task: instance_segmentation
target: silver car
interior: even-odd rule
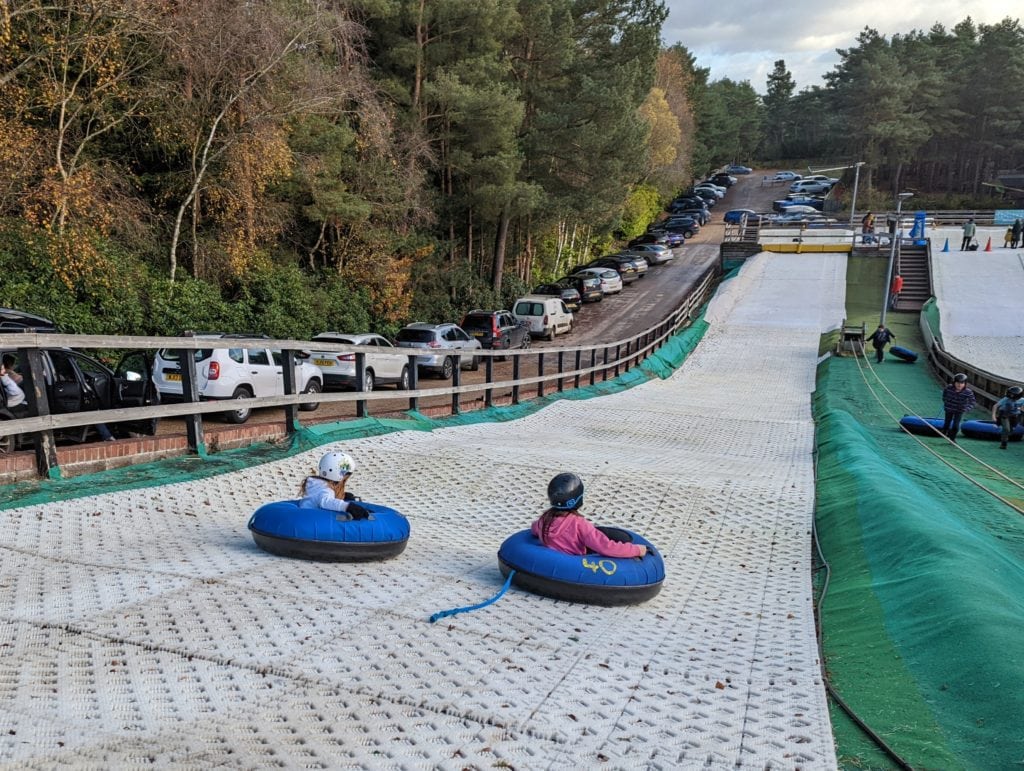
[[[674,254],[671,248],[660,244],[640,244],[619,253],[631,257],[643,257],[650,265],[658,265],[666,263],[674,259]]]
[[[408,325],[400,330],[396,338],[397,347],[404,348],[427,349],[430,353],[416,356],[417,367],[430,370],[444,379],[450,379],[454,373],[455,356],[462,353],[461,368],[475,370],[479,369],[479,358],[471,353],[482,348],[480,341],[470,336],[460,327],[453,323],[433,324],[419,322]]]
[[[370,346],[375,350],[365,352],[364,391],[373,391],[378,384],[394,384],[399,390],[408,390],[410,379],[408,355],[397,351],[390,341],[379,335],[370,333],[360,334],[348,334],[337,332],[324,332],[312,338],[313,343],[329,343],[358,346]],[[310,354],[310,361],[319,368],[323,374],[325,387],[357,388],[356,354],[316,350],[315,345]]]

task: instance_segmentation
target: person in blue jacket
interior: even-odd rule
[[[319,508],[347,514],[350,519],[368,519],[369,511],[359,503],[357,498],[352,493],[346,492],[345,487],[348,479],[355,470],[355,462],[348,454],[340,452],[328,452],[319,460],[318,473],[305,478],[300,489],[301,500],[299,504],[300,508]]]
[[[963,415],[973,409],[976,403],[975,394],[967,384],[968,379],[966,374],[961,373],[955,374],[951,383],[947,384],[943,390],[942,395],[945,417],[942,432],[954,443],[960,426]]]
[[[1024,389],[1018,386],[1012,386],[1007,390],[1006,395],[993,406],[992,413],[992,419],[999,424],[1001,429],[1000,438],[1000,449],[1007,449],[1007,443],[1012,429],[1016,427],[1020,421],[1022,406],[1024,406]]]

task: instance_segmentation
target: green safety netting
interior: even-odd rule
[[[408,412],[406,418],[367,418],[304,426],[286,441],[260,443],[239,449],[200,456],[183,456],[65,479],[43,480],[16,483],[0,487],[0,510],[103,493],[200,479],[239,470],[311,450],[326,444],[403,430],[429,431],[444,427],[477,423],[515,420],[530,414],[559,399],[587,399],[619,392],[637,385],[653,377],[667,378],[699,343],[709,325],[703,319],[706,304],[691,325],[667,339],[664,345],[638,366],[607,380],[558,393],[554,392],[516,405],[493,407],[440,418],[430,418],[418,412]]]
[[[904,364],[889,356],[881,366],[844,356],[821,365],[814,405],[818,427],[817,536],[832,573],[821,616],[826,668],[837,691],[861,717],[915,768],[1004,769],[1024,764],[1024,734],[1020,727],[1024,698],[1020,685],[1024,666],[1024,516],[948,467],[940,458],[1023,509],[1024,491],[1000,478],[939,438],[921,438],[938,458],[898,428],[897,421],[906,411],[928,417],[941,415],[940,386],[923,363]],[[884,265],[851,259],[847,317],[877,324],[875,289],[880,303]],[[841,765],[848,768],[893,767],[836,708],[832,711]],[[997,442],[961,439],[961,446],[1014,479],[1024,478],[1024,444],[1000,452]],[[887,321],[904,347],[922,349],[916,314],[892,314]]]

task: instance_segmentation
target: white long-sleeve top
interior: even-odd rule
[[[0,380],[7,395],[7,404],[8,408],[17,406],[25,402],[26,398],[24,393],[18,385],[6,372],[4,375],[0,376]]]
[[[301,508],[318,508],[345,513],[348,507],[348,502],[335,497],[334,491],[325,480],[315,477],[308,477],[306,481],[305,493],[299,504]]]

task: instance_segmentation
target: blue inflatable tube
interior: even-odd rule
[[[891,346],[889,349],[889,353],[906,362],[915,362],[918,358],[918,354],[905,348],[898,346]]]
[[[901,428],[911,434],[929,436],[936,436],[941,435],[944,422],[944,418],[922,418],[915,416],[905,415],[900,421]]]
[[[977,439],[1000,440],[1001,430],[999,424],[989,420],[970,420],[964,421],[961,425],[961,431],[964,436]],[[1020,442],[1024,437],[1024,425],[1018,425],[1012,429],[1009,437],[1009,441]]]
[[[602,531],[612,539],[647,545],[648,553],[644,558],[610,558],[594,554],[583,556],[565,554],[543,546],[529,529],[518,532],[505,539],[498,552],[499,567],[505,578],[514,569],[513,583],[530,592],[562,600],[608,606],[636,604],[651,599],[659,593],[665,576],[663,559],[651,543],[641,536],[625,529],[601,527]]]
[[[337,512],[316,508],[301,508],[298,501],[283,501],[265,504],[256,511],[249,520],[248,527],[257,545],[266,551],[281,556],[320,561],[343,562],[382,560],[397,556],[405,549],[410,533],[410,524],[402,514],[385,506],[360,502],[370,513],[370,518],[365,520],[339,520]]]

